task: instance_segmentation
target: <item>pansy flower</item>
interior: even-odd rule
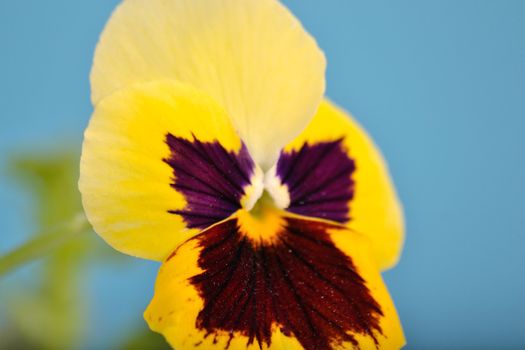
[[[404,336],[396,311],[379,272],[396,264],[402,247],[403,225],[401,209],[382,157],[366,133],[349,115],[324,98],[326,61],[315,41],[285,7],[275,0],[126,0],[115,10],[104,31],[96,50],[91,77],[94,113],[85,134],[79,184],[86,215],[97,233],[116,250],[138,257],[162,261],[152,301],[143,315],[152,330],[161,333],[175,349],[398,349],[404,345]]]

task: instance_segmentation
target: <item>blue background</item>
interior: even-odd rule
[[[407,234],[405,250],[400,264],[385,276],[405,328],[409,349],[525,348],[525,274],[524,237],[525,161],[525,1],[520,0],[340,1],[285,1],[323,48],[328,59],[328,96],[354,114],[373,136],[386,156],[406,210]],[[117,1],[100,0],[80,1],[0,0],[0,163],[3,167],[11,152],[41,147],[65,139],[80,144],[82,132],[91,114],[88,78],[93,51],[99,34]],[[87,347],[96,347],[129,325],[141,322],[141,314],[151,295],[157,264],[136,260],[126,267],[95,267],[86,277],[86,284],[94,307],[90,324],[91,340]],[[24,241],[32,226],[24,217],[28,200],[3,175],[0,184],[0,252]]]

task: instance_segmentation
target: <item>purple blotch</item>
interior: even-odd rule
[[[244,189],[250,182],[250,178],[254,169],[254,164],[244,144],[238,153],[228,152],[219,142],[202,142],[195,138],[191,141],[168,133],[165,138],[171,153],[164,161],[173,169],[174,178],[170,186],[183,194],[187,202],[187,206],[179,210],[168,210],[169,213],[181,215],[189,228],[198,228],[203,229],[228,217],[241,207],[240,200],[244,194]]]
[[[288,186],[290,197],[290,204],[287,210],[302,215],[321,218],[343,223],[349,221],[349,203],[352,199],[354,194],[354,182],[351,176],[355,170],[355,162],[347,154],[343,146],[343,138],[334,141],[311,144],[305,143],[298,151],[282,152],[277,164],[277,176],[281,179],[282,183]]]

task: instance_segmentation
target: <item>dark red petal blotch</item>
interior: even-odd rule
[[[282,230],[271,243],[255,243],[239,231],[238,219],[232,219],[214,226],[197,236],[201,249],[198,264],[204,272],[189,279],[205,302],[196,322],[197,328],[205,331],[209,337],[220,331],[230,333],[230,338],[239,333],[248,338],[248,345],[257,342],[261,348],[263,344],[271,345],[272,326],[279,327],[285,335],[295,337],[306,350],[327,350],[345,341],[357,345],[355,334],[368,335],[374,339],[382,333],[378,322],[383,313],[381,307],[374,299],[351,259],[335,246],[327,231],[335,227],[329,223],[290,218],[286,218]]]

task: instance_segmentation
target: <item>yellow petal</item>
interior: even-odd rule
[[[82,153],[79,186],[85,211],[96,232],[116,249],[128,254],[145,258],[162,260],[179,244],[204,228],[227,217],[240,208],[244,200],[242,191],[255,192],[249,189],[250,176],[257,176],[253,163],[222,108],[206,95],[186,86],[171,81],[159,81],[130,86],[103,99],[97,106],[86,132]]]
[[[302,134],[287,146],[279,162],[288,155],[300,155],[302,162],[294,162],[289,182],[293,183],[295,178],[298,186],[296,192],[302,192],[297,200],[291,191],[291,203],[288,209],[302,215],[310,215],[345,223],[352,229],[370,238],[372,245],[372,253],[380,269],[386,269],[396,264],[401,253],[404,237],[404,226],[402,208],[397,196],[386,165],[379,150],[361,126],[346,113],[329,102],[324,100],[312,121]],[[314,148],[322,144],[328,151],[324,153]],[[345,198],[345,189],[337,184],[345,182],[349,192]],[[315,190],[308,194],[309,187]],[[314,162],[311,166],[305,162]],[[340,144],[341,148],[333,147]],[[337,152],[342,152],[338,157]],[[324,187],[318,185],[324,183]]]
[[[253,240],[256,232],[246,232],[259,226],[251,226],[242,216],[235,216],[208,229],[179,247],[162,265],[157,279],[154,296],[144,315],[151,329],[163,334],[174,349],[307,349],[400,349],[404,344],[404,336],[396,311],[375,264],[369,254],[368,239],[340,226],[321,221],[289,216],[282,217],[283,224],[272,242]]]
[[[225,109],[256,162],[264,168],[269,168],[277,158],[279,150],[305,127],[314,114],[324,92],[325,61],[313,38],[305,32],[301,25],[283,5],[274,0],[125,0],[115,11],[103,33],[96,51],[91,78],[93,103],[98,103],[102,98],[123,87],[136,82],[165,78],[176,79],[206,92],[218,101]]]

